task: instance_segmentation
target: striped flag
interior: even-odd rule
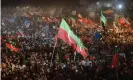
[[[62,19],[59,30],[58,31],[57,38],[59,38],[63,40],[65,42],[71,46],[84,57],[87,57],[88,55],[87,51],[88,51],[86,47],[85,47],[80,39],[80,38],[77,37],[71,30],[69,26],[64,19]]]

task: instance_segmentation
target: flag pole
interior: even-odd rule
[[[74,63],[76,59],[76,50],[74,53]]]
[[[51,60],[51,63],[50,63],[52,66],[52,62],[55,51],[55,49],[57,42],[55,42],[53,52]]]

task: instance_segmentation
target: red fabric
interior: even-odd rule
[[[119,22],[119,25],[123,25],[125,27],[129,27],[130,25],[129,21],[128,21],[124,18],[120,18],[118,22]]]
[[[125,19],[124,18],[120,18],[119,22],[120,24],[124,24],[125,23]]]
[[[118,54],[116,52],[113,57],[111,67],[113,68],[117,67],[118,61]]]
[[[88,20],[88,23],[91,24],[92,24],[92,20]]]
[[[82,22],[85,23],[89,22],[88,21],[86,18],[82,18]]]
[[[19,48],[17,48],[8,43],[6,43],[6,47],[10,49],[15,52],[19,52]]]
[[[61,39],[66,43],[73,47],[75,49],[76,49],[76,45],[77,47],[75,40],[74,39],[70,37],[71,41],[70,41],[68,37],[68,33],[64,30],[61,28],[60,27],[57,35],[57,37]]]
[[[79,46],[77,46],[76,51],[80,53],[83,57],[87,57],[88,56],[87,52],[88,54],[88,49],[86,48],[82,49],[81,50]]]
[[[87,54],[87,50],[85,49],[80,49],[79,45],[78,47],[75,40],[70,36],[69,37],[71,38],[68,38],[68,33],[64,30],[61,28],[60,27],[57,35],[57,37],[61,39],[66,43],[70,45],[73,49],[77,49],[75,50],[80,53],[83,57],[87,57],[88,55]]]

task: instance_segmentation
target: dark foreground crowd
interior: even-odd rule
[[[59,48],[55,50],[55,54],[53,55],[54,40],[53,39],[57,32],[59,26],[59,22],[60,18],[56,17],[48,17],[44,16],[40,13],[31,14],[26,12],[24,16],[20,15],[20,12],[13,8],[3,8],[2,11],[2,26],[1,39],[2,43],[1,50],[1,65],[2,67],[1,72],[1,76],[2,80],[133,80],[133,60],[129,58],[126,55],[124,58],[116,68],[112,68],[110,65],[112,61],[108,62],[104,59],[96,58],[91,60],[89,57],[85,59],[82,59],[80,55],[81,54],[77,53],[76,57],[68,57],[72,55],[73,55],[73,51],[71,52],[66,44],[58,45]],[[18,52],[14,52],[7,48],[5,45],[7,42],[14,45],[16,47],[20,49],[20,51]],[[65,54],[68,54],[69,56],[65,56]],[[77,60],[77,56],[80,56],[78,59]]]
[[[63,62],[64,61],[58,61],[58,59],[54,59],[51,64],[51,61],[52,53],[44,52],[46,51],[29,52],[13,53],[9,51],[7,53],[3,51],[2,54],[2,67],[1,76],[2,80],[132,80],[133,78],[133,61],[129,60],[126,61],[128,62],[121,63],[116,67],[118,68],[113,68],[108,64],[107,64],[105,60],[89,60],[88,58],[85,60],[82,59],[74,61],[73,59],[68,60]]]

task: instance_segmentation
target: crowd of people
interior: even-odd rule
[[[41,10],[36,9],[38,8],[34,8],[22,7],[24,8],[16,7],[13,8],[2,8],[2,16],[1,26],[2,24],[1,40],[2,44],[1,49],[1,66],[2,64],[1,76],[2,80],[132,80],[133,78],[133,59],[127,57],[127,54],[132,54],[132,52],[125,49],[124,53],[126,53],[125,56],[120,59],[120,64],[115,68],[113,68],[109,65],[111,64],[112,56],[111,55],[111,60],[107,61],[106,58],[108,58],[104,53],[100,55],[100,51],[107,48],[106,45],[99,45],[98,49],[94,47],[90,49],[90,46],[95,44],[97,43],[91,44],[90,39],[90,38],[86,40],[86,44],[90,51],[89,51],[91,56],[92,53],[93,57],[90,57],[90,56],[85,59],[82,58],[80,54],[74,51],[71,47],[64,43],[59,44],[57,48],[56,46],[54,53],[53,51],[54,47],[55,40],[54,42],[54,37],[57,33],[58,30],[61,17],[56,17],[45,15],[45,11],[41,9]],[[19,52],[15,52],[7,48],[6,43],[9,43],[18,48],[19,48]],[[92,35],[94,30],[89,30],[90,34],[84,33],[89,37]],[[75,33],[78,35],[83,32],[79,32],[75,30]],[[110,51],[109,53],[113,52],[114,51]],[[130,48],[133,47],[133,46],[130,46]],[[67,21],[69,22],[69,18]],[[52,11],[51,14],[49,15],[52,15]],[[109,49],[112,50],[112,48]],[[90,25],[93,26],[95,25]],[[81,35],[84,36],[86,35]],[[127,48],[129,47],[128,45]]]

